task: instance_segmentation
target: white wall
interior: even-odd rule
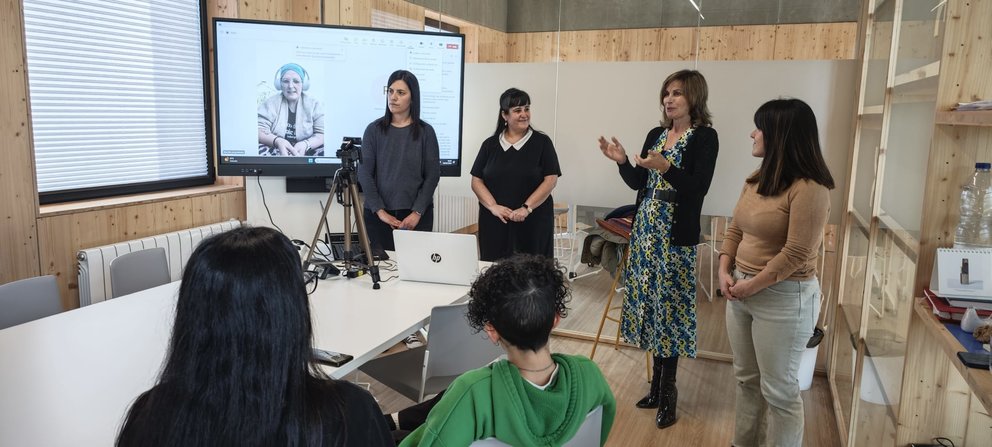
[[[686,62],[632,62],[618,63],[508,64],[470,64],[465,66],[465,95],[463,125],[463,156],[462,177],[442,179],[438,190],[444,194],[471,196],[469,171],[482,141],[495,130],[499,94],[510,86],[525,90],[532,96],[532,124],[553,137],[564,174],[553,194],[556,201],[607,207],[613,207],[633,202],[635,194],[623,184],[613,165],[601,155],[595,142],[598,135],[617,136],[631,154],[640,150],[645,135],[659,120],[658,94],[664,77],[675,70],[694,67]],[[745,177],[760,164],[750,154],[753,111],[766,100],[784,96],[799,98],[810,104],[817,116],[825,157],[838,187],[832,193],[831,223],[839,223],[844,201],[843,190],[848,174],[845,170],[852,130],[857,67],[854,61],[731,61],[723,62],[700,62],[697,68],[707,77],[710,90],[709,104],[721,143],[714,180],[704,203],[703,214],[731,215]],[[321,210],[317,202],[326,198],[326,194],[286,194],[283,178],[261,178],[274,221],[292,238],[311,239]],[[248,220],[256,225],[269,225],[255,178],[246,179]],[[331,227],[342,228],[341,207],[336,205],[331,210]]]

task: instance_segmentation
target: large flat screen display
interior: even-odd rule
[[[464,61],[464,35],[457,34],[219,19],[214,19],[217,155],[219,174],[306,177],[332,176],[341,163],[335,155],[345,137],[362,137],[367,124],[384,115],[387,100],[386,83],[390,74],[397,69],[409,70],[417,76],[421,90],[421,118],[435,128],[440,148],[441,175],[460,176]],[[274,135],[289,135],[289,140],[304,142],[287,152],[285,143],[272,145]],[[288,117],[283,94],[292,95],[300,107]],[[287,80],[297,80],[299,92],[281,88]],[[309,138],[322,130],[322,144],[308,144],[321,139]]]

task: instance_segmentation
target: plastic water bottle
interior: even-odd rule
[[[992,163],[975,163],[975,172],[968,183],[962,187],[960,204],[959,221],[955,237],[955,246],[964,247],[992,247],[992,188],[992,172]]]

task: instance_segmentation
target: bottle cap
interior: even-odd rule
[[[987,170],[992,169],[992,163],[986,162],[980,162],[975,164],[975,168],[978,169],[985,169]]]

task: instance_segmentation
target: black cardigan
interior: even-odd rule
[[[691,246],[699,243],[700,229],[700,217],[703,200],[710,186],[714,171],[719,146],[717,132],[710,127],[696,127],[688,140],[683,155],[681,168],[672,166],[662,177],[678,191],[673,226],[673,244],[679,246]],[[626,160],[618,166],[620,175],[629,187],[638,191],[636,203],[638,208],[646,192],[648,169],[638,166],[634,166]],[[654,146],[664,129],[660,126],[651,130],[646,137],[640,156],[645,159],[649,150]]]

